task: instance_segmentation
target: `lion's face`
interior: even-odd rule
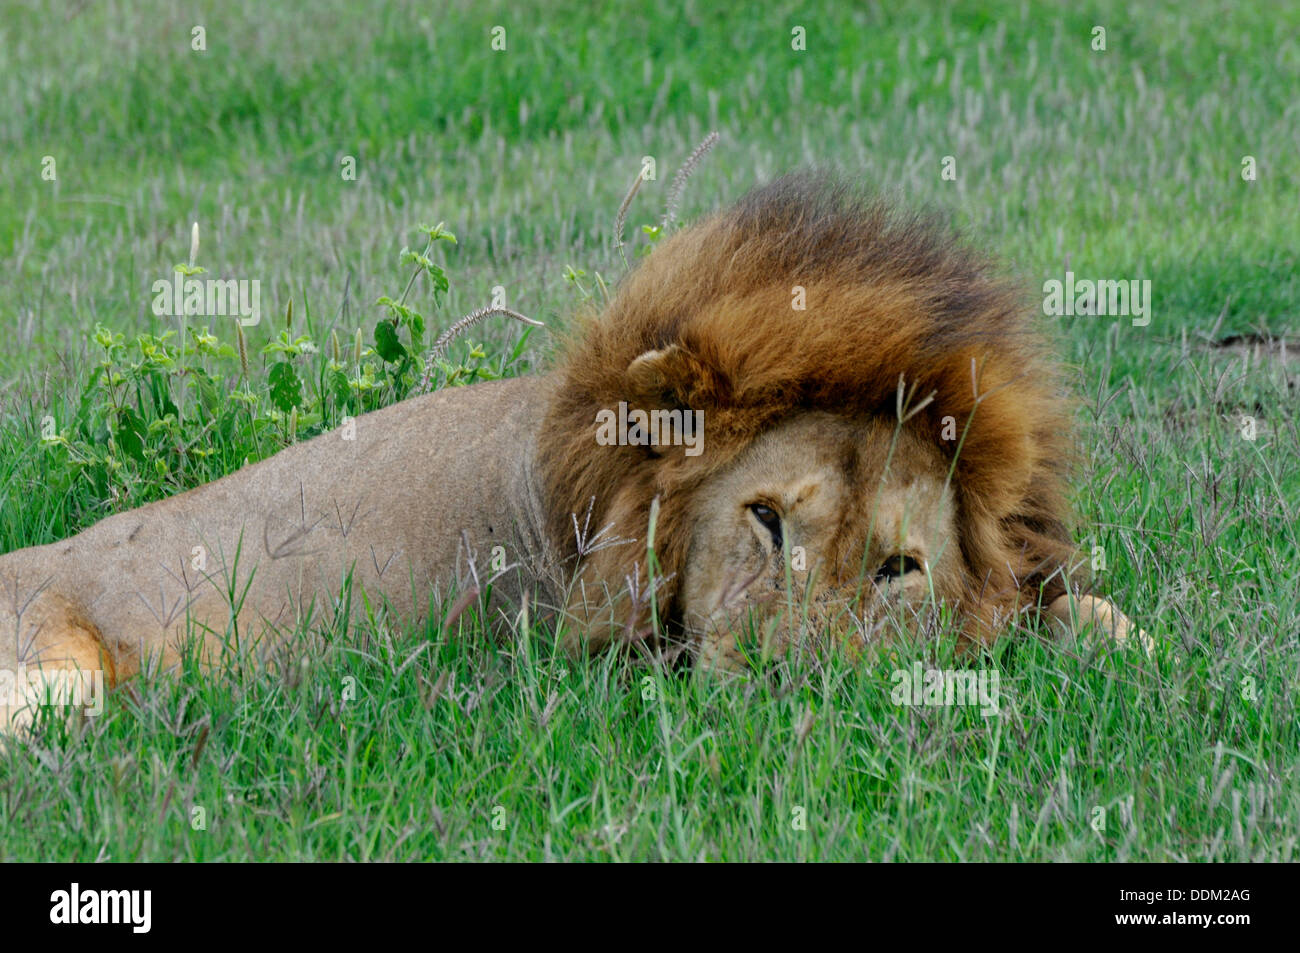
[[[940,602],[960,597],[964,576],[960,549],[955,535],[956,505],[943,455],[909,431],[877,418],[850,419],[811,411],[794,417],[757,438],[732,464],[701,487],[694,502],[694,527],[683,579],[683,622],[704,666],[737,667],[747,657],[782,653],[795,644],[809,644],[828,636],[851,654],[884,636],[895,623],[909,624]]]
[[[579,321],[565,350],[559,384],[539,440],[550,537],[578,574],[563,595],[569,628],[588,644],[645,637],[662,621],[664,638],[689,637],[704,663],[733,663],[751,647],[776,652],[819,637],[818,626],[850,650],[889,635],[891,615],[909,627],[936,605],[949,608],[964,644],[989,644],[1026,610],[1049,607],[1084,580],[1073,544],[1067,486],[1073,420],[1052,350],[1015,287],[939,225],[854,198],[847,190],[796,176],[762,187],[733,208],[665,240],[625,279],[613,301]],[[703,452],[693,457],[682,447],[605,446],[592,433],[602,414],[625,402],[629,407],[703,413]],[[587,545],[573,526],[584,514],[636,545]],[[653,514],[656,571],[651,591],[645,539]],[[894,436],[907,394],[906,428]]]

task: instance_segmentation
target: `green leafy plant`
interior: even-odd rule
[[[435,306],[441,306],[450,287],[448,273],[430,257],[436,243],[456,244],[456,237],[441,224],[418,227],[427,238],[421,251],[402,248],[398,263],[415,266],[399,298],[383,295],[375,302],[382,310],[366,347],[364,330],[356,327],[346,350],[336,329],[321,332],[309,308],[303,308],[301,326],[296,326],[293,299],[286,306],[283,324],[251,355],[246,329],[236,319],[217,326],[191,326],[183,318],[176,329],[130,336],[97,322],[89,340],[96,360],[73,409],[39,421],[42,481],[56,474],[70,498],[72,525],[81,525],[103,515],[103,500],[111,500],[113,509],[127,508],[207,482],[291,444],[339,425],[344,418],[374,410],[408,397],[426,378],[434,388],[501,378],[524,353],[528,333],[507,353],[492,353],[485,344],[468,339],[458,342],[454,357],[446,356],[455,335],[448,333],[425,357],[426,318],[408,299],[418,277],[427,275]],[[175,267],[184,278],[203,274],[206,270],[192,261]],[[457,331],[473,322],[462,320],[451,329]]]

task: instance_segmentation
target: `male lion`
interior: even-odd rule
[[[922,630],[943,611],[955,618],[964,639],[986,644],[1027,610],[1074,626],[1092,621],[1122,639],[1130,625],[1107,601],[1080,594],[1065,498],[1070,416],[1048,351],[1013,289],[936,225],[857,198],[840,185],[807,175],[783,178],[663,243],[624,281],[608,308],[577,320],[551,373],[419,396],[357,419],[354,440],[327,433],[203,487],[105,519],[71,539],[0,556],[0,670],[101,670],[112,684],[152,661],[172,665],[188,643],[215,662],[223,647],[355,610],[364,599],[403,620],[419,618],[452,589],[491,590],[490,617],[509,625],[523,599],[549,613],[566,648],[585,651],[648,637],[688,646],[701,666],[737,667],[749,657],[828,639],[852,652],[901,626]],[[598,439],[598,421],[616,409],[630,421],[615,446]],[[644,425],[700,419],[699,433]],[[18,714],[22,700],[0,709],[0,726]]]

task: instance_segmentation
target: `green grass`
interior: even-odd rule
[[[33,3],[0,11],[0,310],[7,334],[0,358],[0,551],[59,539],[125,507],[205,481],[294,439],[269,397],[268,379],[289,298],[295,302],[293,331],[321,348],[292,358],[320,412],[297,436],[358,408],[321,387],[334,331],[346,352],[358,327],[371,346],[381,293],[398,296],[410,271],[397,251],[423,245],[415,226],[444,219],[460,241],[435,253],[452,282],[439,302],[421,281],[409,300],[429,320],[427,339],[505,286],[509,306],[560,327],[580,296],[562,277],[568,264],[615,280],[614,211],[646,154],[659,166],[630,211],[628,233],[656,219],[673,168],[710,128],[723,137],[684,193],[687,221],[794,165],[833,164],[913,205],[937,206],[1007,260],[1033,302],[1044,279],[1063,275],[1151,278],[1156,305],[1149,327],[1103,318],[1046,318],[1073,370],[1085,464],[1077,481],[1082,543],[1105,550],[1102,584],[1160,642],[1154,659],[1018,641],[979,664],[1000,673],[1005,701],[997,718],[959,707],[899,707],[890,702],[891,674],[911,653],[857,667],[803,665],[746,683],[700,681],[610,658],[580,664],[556,658],[542,629],[494,648],[470,613],[450,629],[305,632],[291,666],[139,679],[112,695],[105,716],[71,726],[49,718],[31,743],[0,752],[0,859],[498,858],[1204,860],[1293,859],[1300,834],[1300,386],[1295,363],[1214,345],[1232,333],[1298,337],[1300,11],[1268,3],[907,5],[786,4],[744,17],[720,5],[449,4],[299,5],[234,2],[198,16],[165,3],[86,4],[66,20]],[[177,437],[160,423],[135,458],[106,443],[120,419],[92,380],[102,356],[96,324],[133,341],[169,330],[150,310],[150,285],[186,258],[194,220],[211,275],[260,279],[265,320],[248,332],[249,375],[229,352],[203,357],[212,395],[191,382],[193,437],[243,388],[252,402],[196,444],[211,456],[171,453]],[[497,321],[454,348],[448,368],[511,374],[544,368],[548,334]],[[39,436],[46,416],[93,460],[78,464]],[[195,21],[207,28],[207,53],[189,50]],[[507,52],[489,49],[492,25],[507,26]],[[1089,49],[1093,24],[1107,26],[1107,51]],[[807,27],[808,50],[790,50],[794,24]],[[1242,156],[1257,158],[1258,180],[1241,180]],[[340,177],[342,156],[357,157],[357,181]],[[939,178],[945,155],[957,158],[957,181]],[[1240,415],[1256,418],[1256,440],[1240,437]],[[45,155],[56,157],[57,180],[40,178]],[[375,401],[405,393],[397,374]],[[165,421],[166,407],[143,408],[144,421]]]

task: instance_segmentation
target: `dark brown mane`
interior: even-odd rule
[[[956,458],[954,477],[972,613],[983,619],[1065,592],[1062,570],[1072,555],[1064,481],[1070,453],[1070,417],[1049,352],[1018,289],[933,219],[900,213],[825,176],[799,173],[755,190],[735,205],[668,239],[623,281],[607,309],[578,320],[560,354],[558,396],[549,411],[540,444],[554,539],[569,555],[575,555],[571,513],[583,514],[594,496],[593,530],[612,521],[620,534],[644,539],[651,499],[661,498],[655,551],[665,573],[681,573],[689,543],[692,493],[704,478],[729,462],[764,429],[802,410],[895,417],[900,375],[915,403],[934,392],[934,400],[906,424]],[[678,407],[705,412],[705,452],[691,459],[675,448],[601,447],[594,442],[596,412],[621,401],[640,407]],[[645,566],[644,545],[600,553],[606,580],[632,576],[634,560]],[[666,373],[649,381],[628,373],[629,365],[645,351],[673,349]],[[670,617],[676,589],[670,578],[661,597],[660,610]],[[806,310],[791,309],[795,285],[806,291]],[[954,418],[958,441],[941,439],[946,417]]]

